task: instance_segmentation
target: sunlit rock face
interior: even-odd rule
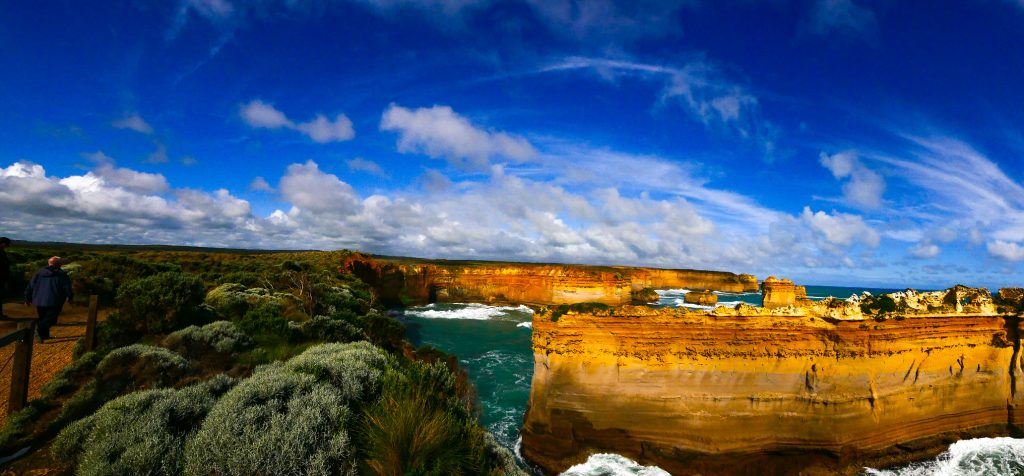
[[[596,302],[613,305],[630,303],[646,289],[693,288],[733,292],[757,291],[758,285],[756,277],[725,272],[575,265],[565,265],[401,259],[376,259],[355,253],[341,265],[340,271],[353,273],[372,286],[385,303],[467,302],[490,303],[510,303],[544,305]]]
[[[523,435],[522,455],[550,473],[558,473],[596,453],[613,452],[679,474],[857,474],[864,465],[876,467],[933,457],[955,440],[969,437],[1019,435],[1024,424],[1017,313],[995,311],[1015,304],[1011,291],[992,299],[985,291],[959,287],[933,293],[902,292],[887,296],[860,296],[852,300],[800,301],[795,305],[770,309],[743,305],[706,312],[626,306],[584,314],[539,312],[533,318],[534,375]]]
[[[715,305],[718,301],[718,296],[709,291],[693,291],[684,295],[684,302],[694,304],[708,306]]]

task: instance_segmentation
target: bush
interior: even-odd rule
[[[158,347],[137,344],[113,350],[99,362],[94,373],[94,379],[90,381],[65,402],[57,421],[58,425],[80,418],[91,413],[108,401],[127,391],[168,387],[172,385],[183,377],[189,369],[188,363],[183,357],[168,350]]]
[[[9,415],[6,422],[0,432],[0,449],[4,450],[4,454],[8,454],[13,453],[16,449],[15,444],[23,438],[29,435],[33,426],[44,413],[52,408],[52,404],[44,399],[36,399],[28,403],[28,405],[20,410]]]
[[[455,377],[442,362],[432,364],[414,363],[403,372],[392,371],[387,374],[379,400],[364,412],[360,434],[365,463],[378,475],[387,476],[403,474],[469,475],[499,473],[492,465],[492,457],[488,450],[484,432],[469,416],[455,396]]]
[[[162,345],[167,348],[186,356],[197,358],[209,352],[215,352],[223,354],[232,354],[250,348],[253,341],[233,323],[228,321],[217,321],[201,327],[193,325],[170,334],[164,339]]]
[[[169,271],[180,271],[180,266],[164,263],[154,263],[136,260],[125,256],[115,255],[100,255],[87,260],[77,261],[73,276],[73,284],[76,295],[87,296],[94,294],[99,296],[100,303],[107,305],[113,303],[118,289],[125,282]]]
[[[343,395],[336,387],[318,381],[314,376],[290,371],[282,363],[257,368],[253,376],[237,385],[216,403],[198,431],[185,445],[184,473],[188,475],[317,475],[356,474],[352,451],[346,426],[350,414]]]
[[[370,396],[376,396],[385,371],[395,366],[395,359],[382,350],[367,342],[358,342],[346,344],[336,343],[319,345],[310,348],[301,354],[288,360],[286,367],[296,372],[315,376],[320,381],[329,383],[340,390],[346,404],[354,404],[358,405]]]
[[[117,299],[119,313],[144,334],[169,332],[195,323],[202,314],[199,308],[205,298],[205,289],[203,284],[197,277],[177,272],[168,272],[128,282],[119,288]]]
[[[236,381],[222,374],[198,385],[177,390],[173,389],[150,390],[128,394],[111,401],[94,414],[76,422],[65,429],[55,440],[51,451],[55,457],[77,467],[76,474],[88,476],[133,474],[176,475],[181,473],[182,454],[186,439],[194,432],[219,397],[231,388]]]
[[[362,330],[347,321],[325,316],[317,316],[312,319],[301,323],[289,322],[288,326],[292,342],[350,342],[367,339]]]

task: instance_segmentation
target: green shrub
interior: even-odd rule
[[[188,475],[318,475],[355,474],[353,456],[346,425],[350,416],[343,394],[331,385],[317,381],[314,376],[290,371],[281,363],[258,368],[254,375],[240,383],[217,402],[195,435],[185,444],[184,473]]]
[[[250,309],[240,318],[236,321],[240,328],[244,330],[246,334],[251,335],[260,340],[264,340],[268,338],[272,340],[277,340],[284,339],[288,334],[288,325],[289,321],[282,315],[282,310],[280,304],[272,302],[258,303]]]
[[[201,327],[193,325],[170,334],[164,339],[162,345],[181,354],[195,358],[210,352],[215,352],[225,354],[230,354],[245,350],[252,346],[252,340],[233,323],[228,321],[216,321]]]
[[[182,453],[186,439],[194,433],[219,396],[228,391],[235,382],[232,378],[220,375],[200,384],[182,389],[166,389],[142,391],[128,394],[107,403],[95,413],[74,423],[63,430],[55,440],[52,449],[53,455],[67,463],[77,467],[76,474],[82,476],[137,474],[162,475],[176,475],[181,473]]]
[[[103,358],[96,367],[93,379],[81,388],[69,399],[65,402],[55,424],[62,425],[91,413],[108,401],[127,391],[168,387],[180,380],[189,370],[188,363],[183,357],[164,348],[137,344],[116,349]]]
[[[108,305],[113,303],[118,289],[125,282],[169,271],[180,271],[180,267],[172,264],[146,262],[119,255],[99,255],[89,259],[77,261],[73,276],[73,283],[76,295],[83,296],[98,295],[101,304]]]
[[[317,316],[306,322],[289,322],[288,327],[292,342],[350,342],[367,339],[363,331],[351,323],[343,320],[325,316]]]
[[[29,402],[28,405],[20,410],[9,415],[2,429],[0,429],[0,447],[6,455],[12,453],[16,450],[15,443],[29,435],[34,423],[38,420],[41,415],[52,408],[52,404],[44,399],[37,399]]]
[[[376,396],[385,371],[395,366],[395,360],[389,354],[367,342],[356,342],[347,344],[335,343],[318,345],[310,348],[301,354],[287,361],[286,367],[296,372],[315,376],[320,381],[330,383],[340,390],[346,404],[359,404],[371,396]]]
[[[867,296],[860,305],[862,313],[866,315],[876,314],[881,315],[895,312],[897,309],[897,304],[890,295],[881,295],[879,296]]]
[[[397,351],[401,349],[403,345],[406,328],[402,323],[392,317],[375,310],[371,310],[362,318],[360,323],[371,343],[388,350]]]
[[[431,364],[414,363],[402,371],[389,371],[385,377],[380,399],[364,412],[359,433],[364,462],[375,473],[382,476],[406,474],[467,475],[488,474],[494,472],[492,457],[488,450],[484,432],[469,416],[455,394],[456,379],[443,362]]]
[[[128,282],[120,287],[117,296],[118,310],[123,317],[127,318],[144,334],[169,332],[197,322],[202,313],[199,307],[203,302],[206,293],[203,283],[196,277],[178,272],[168,272]]]

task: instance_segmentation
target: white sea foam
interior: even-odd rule
[[[531,321],[527,321],[525,322],[521,322],[516,325],[518,327],[528,328],[532,329],[532,323]]]
[[[959,441],[950,446],[948,450],[933,460],[914,464],[901,468],[889,470],[880,470],[865,467],[864,474],[874,476],[991,476],[1024,474],[1024,439],[1004,438],[979,438]]]
[[[513,307],[507,306],[490,306],[482,304],[468,303],[470,304],[459,304],[438,306],[437,304],[431,304],[406,310],[406,314],[418,317],[436,319],[455,319],[486,320],[501,317],[506,317],[513,313],[525,313],[532,314],[533,312],[529,307],[522,305]],[[449,310],[448,306],[455,306]]]
[[[634,461],[617,454],[594,454],[584,463],[573,466],[561,474],[561,476],[671,476],[669,473],[655,466],[643,466]]]

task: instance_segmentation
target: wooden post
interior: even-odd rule
[[[35,328],[35,321],[18,324],[18,331],[22,332],[20,339],[14,343],[14,352],[12,360],[11,381],[8,408],[8,416],[25,407],[28,401],[28,393],[33,343]]]
[[[90,295],[87,323],[85,335],[85,351],[88,352],[95,350],[95,331],[97,322],[98,306],[98,295]]]

